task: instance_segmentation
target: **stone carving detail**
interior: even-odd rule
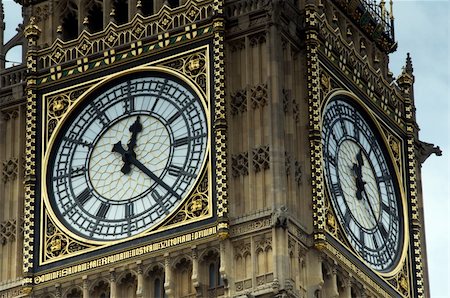
[[[35,16],[36,20],[36,22],[46,21],[53,12],[52,3],[48,3],[50,4],[47,4],[39,6],[33,8],[33,14],[31,15]]]
[[[289,107],[291,99],[291,91],[289,90],[284,89],[282,90],[283,98],[282,96],[283,102],[283,107],[284,113],[288,113],[289,109]]]
[[[15,218],[10,220],[1,222],[0,225],[0,241],[2,245],[6,245],[7,241],[13,242],[16,238],[16,232],[17,228],[16,226],[16,222]]]
[[[293,116],[296,123],[298,124],[300,120],[300,109],[298,104],[296,100],[294,99],[292,103],[293,107],[292,106],[293,110]]]
[[[249,171],[248,170],[248,153],[245,152],[234,155],[232,155],[232,175],[233,177],[244,176],[248,175]]]
[[[245,48],[245,39],[243,38],[239,38],[241,39],[234,40],[229,42],[228,44],[230,48],[231,52],[234,52],[242,50]]]
[[[241,89],[231,94],[231,102],[230,100],[231,114],[233,115],[237,115],[238,113],[242,113],[247,111],[247,92],[245,89]]]
[[[207,68],[206,53],[203,51],[199,51],[190,55],[184,56],[176,60],[163,64],[169,67],[176,69],[183,73],[190,78],[199,85],[204,92],[206,92],[207,78],[206,80],[207,74]]]
[[[255,172],[259,172],[263,170],[269,169],[270,165],[270,161],[269,146],[265,145],[267,146],[262,146],[258,148],[256,148],[252,150],[252,154],[253,168]]]
[[[16,119],[18,117],[19,113],[18,107],[14,109],[6,110],[7,111],[2,111],[3,118],[6,122],[7,121],[11,119]]]
[[[298,185],[299,184],[301,183],[302,173],[301,169],[300,162],[296,161],[294,167],[294,178]]]
[[[249,43],[251,47],[253,47],[266,42],[266,32],[261,32],[254,34],[249,37]]]
[[[208,197],[209,192],[207,175],[204,175],[201,182],[196,188],[196,189],[183,205],[183,206],[165,226],[169,226],[175,224],[202,217],[208,214],[210,210],[208,202]]]
[[[285,152],[285,167],[286,175],[291,175],[293,170],[294,178],[295,182],[298,184],[302,183],[301,182],[302,174],[300,162],[292,160],[292,156],[287,152]]]
[[[267,84],[260,84],[255,86],[250,89],[250,95],[252,107],[255,109],[257,108],[261,108],[267,105],[268,98],[267,89]]]
[[[288,222],[287,207],[285,206],[281,206],[281,207],[275,210],[274,211],[272,215],[272,223],[273,227],[278,228],[282,227],[280,228],[286,229],[288,226]]]
[[[5,161],[3,161],[2,178],[3,182],[6,183],[6,182],[15,180],[17,178],[18,170],[18,158],[12,158]]]

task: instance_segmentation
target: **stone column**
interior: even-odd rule
[[[137,262],[137,286],[136,297],[143,297],[144,293],[144,283],[143,268],[142,261],[140,260],[138,261]]]
[[[164,255],[165,259],[165,281],[164,285],[165,293],[167,298],[172,298],[176,297],[174,295],[172,277],[172,272],[170,262],[170,257],[168,253],[167,253]]]
[[[198,277],[198,270],[199,266],[198,257],[196,246],[193,246],[192,249],[192,275],[191,280],[192,278],[192,283],[196,291],[197,295],[201,294],[200,283]]]
[[[89,298],[90,294],[89,296],[89,284],[88,277],[89,276],[86,275],[82,276],[83,284],[82,283],[83,291],[83,298]]]
[[[110,298],[120,298],[117,294],[117,286],[115,270],[114,269],[110,269]]]

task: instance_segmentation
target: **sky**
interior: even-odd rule
[[[394,0],[395,33],[398,44],[398,49],[390,58],[390,68],[396,77],[400,74],[408,52],[411,54],[415,79],[415,99],[417,111],[417,119],[420,129],[420,140],[438,145],[443,152],[442,156],[438,157],[433,155],[424,163],[422,167],[426,233],[431,293],[431,297],[450,297],[450,247],[449,242],[450,220],[449,216],[450,182],[449,172],[450,164],[450,94],[449,90],[450,82],[450,66],[449,62],[450,48],[450,9],[449,0],[433,1],[424,0],[420,1]],[[16,32],[17,25],[21,22],[20,7],[12,0],[3,0],[5,11],[6,25],[5,40],[9,40]],[[12,53],[7,59],[13,61],[20,61],[20,54]]]

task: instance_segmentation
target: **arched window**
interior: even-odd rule
[[[218,262],[211,262],[209,266],[209,288],[214,288],[218,287],[222,285],[222,280],[219,269],[220,269],[219,266]]]
[[[60,5],[60,18],[62,21],[61,25],[62,31],[62,39],[65,41],[71,40],[77,38],[78,34],[78,6],[72,1],[68,0],[66,1],[62,1]]]
[[[113,5],[115,12],[115,20],[117,24],[124,24],[128,22],[128,1],[126,0],[115,0],[113,1]],[[153,2],[151,1],[145,1],[145,0],[142,2]]]
[[[149,16],[153,14],[154,12],[154,5],[153,3],[154,1],[141,0],[141,5],[142,14],[145,16]]]
[[[180,5],[179,1],[180,2],[179,0],[169,0],[168,3],[171,8],[174,8],[179,6]]]
[[[86,3],[87,11],[87,26],[88,30],[92,33],[100,31],[103,29],[103,9],[102,2],[97,0],[91,0]]]

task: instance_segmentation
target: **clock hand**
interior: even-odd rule
[[[137,116],[137,118],[135,122],[130,126],[129,130],[132,134],[130,140],[127,145],[129,150],[125,151],[124,150],[120,141],[113,146],[112,152],[117,152],[121,154],[122,155],[122,159],[124,162],[124,164],[121,170],[124,174],[128,174],[131,170],[131,165],[129,160],[129,156],[131,156],[136,157],[136,153],[134,151],[134,147],[136,146],[137,134],[142,131],[142,125],[140,122],[140,116]]]
[[[129,131],[132,132],[131,138],[128,144],[128,151],[131,152],[132,152],[133,156],[136,156],[134,150],[134,148],[136,145],[137,134],[142,131],[142,125],[140,122],[140,116],[137,116],[137,118],[135,122],[130,126]]]
[[[178,199],[181,199],[180,195],[177,193],[168,185],[161,179],[151,171],[143,164],[133,156],[130,152],[125,150],[122,145],[120,141],[118,143],[114,144],[113,148],[113,152],[118,152],[116,153],[122,154],[122,158],[127,159],[128,163],[132,164],[142,171],[143,172],[158,184],[164,188],[170,193]]]
[[[121,141],[120,141],[113,145],[112,152],[116,152],[122,155],[122,161],[124,161],[124,164],[121,170],[124,174],[128,174],[131,170],[130,157],[132,154],[124,149],[121,143]]]
[[[358,163],[354,163],[352,169],[355,177],[357,190],[356,192],[356,196],[358,200],[363,200],[362,193],[364,190],[364,185],[367,184],[363,181],[362,172],[362,167],[364,163],[362,156],[362,149],[360,149],[360,150],[356,156],[357,162]]]

